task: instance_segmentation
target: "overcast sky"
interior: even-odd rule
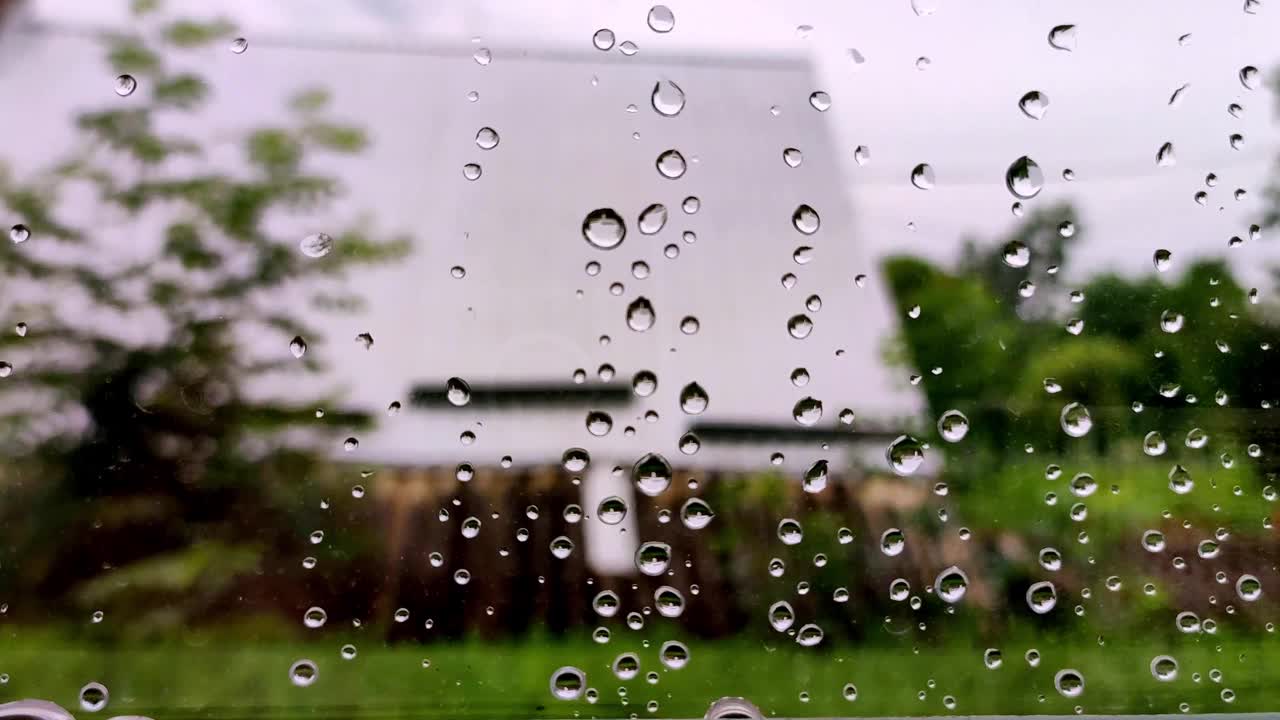
[[[640,426],[636,441],[586,438],[576,414],[538,438],[528,438],[529,424],[487,418],[484,453],[596,443],[625,454],[640,446],[670,448],[685,425],[675,401],[680,385],[696,379],[713,393],[708,419],[789,422],[792,404],[805,393],[827,400],[826,425],[843,405],[875,418],[911,413],[918,405],[901,369],[882,366],[883,343],[896,324],[874,272],[877,258],[894,251],[953,259],[965,234],[993,238],[1013,226],[1003,172],[1016,157],[1029,154],[1046,170],[1046,188],[1030,206],[1072,200],[1088,229],[1073,271],[1150,272],[1152,250],[1169,247],[1178,263],[1194,256],[1227,256],[1226,240],[1256,221],[1277,148],[1271,92],[1243,88],[1239,68],[1254,64],[1269,78],[1280,54],[1280,11],[1266,2],[1251,16],[1235,1],[920,1],[936,10],[921,16],[901,2],[669,2],[676,28],[661,35],[645,26],[650,3],[298,0],[167,1],[182,14],[229,16],[251,44],[243,56],[218,48],[186,60],[214,81],[215,96],[200,132],[249,126],[277,117],[278,100],[297,86],[321,81],[335,90],[335,113],[369,127],[375,145],[339,170],[353,192],[333,216],[344,220],[367,208],[382,229],[411,231],[420,241],[410,263],[359,278],[374,310],[370,317],[329,326],[339,383],[354,402],[377,408],[403,396],[410,382],[448,377],[567,379],[573,368],[612,363],[623,378],[644,367],[660,373],[662,393],[617,422]],[[0,52],[0,87],[23,108],[0,116],[0,136],[28,140],[6,146],[5,155],[20,170],[51,161],[73,136],[66,122],[72,110],[111,101],[111,75],[79,28],[128,23],[115,3],[36,0],[25,17],[44,31],[12,30]],[[592,251],[576,233],[586,210],[613,205],[631,222],[645,204],[666,202],[672,222],[655,240],[632,233],[619,251]],[[449,456],[464,421],[418,416],[385,427],[365,444],[383,457]],[[1244,276],[1259,283],[1280,257],[1275,241],[1265,238],[1229,252]],[[662,76],[681,83],[689,104],[678,119],[659,118],[647,105],[649,87]],[[802,343],[785,336],[785,322],[813,292],[824,299],[813,336]],[[623,308],[640,293],[655,301],[660,325],[645,335],[626,330]],[[654,157],[670,146],[697,160],[676,186],[653,171]],[[824,229],[810,241],[789,228],[790,211],[801,201],[821,209]],[[640,46],[635,57],[593,49],[590,37],[600,27]],[[1049,109],[1041,121],[1025,118],[1016,103],[1030,89],[1049,95]],[[1075,51],[1054,50],[1045,39],[1051,27],[1068,22],[1078,26]],[[937,185],[927,193],[910,186],[910,169],[922,161],[934,167]],[[503,141],[494,151],[478,152],[472,138],[482,124],[498,129]],[[704,197],[705,210],[687,218],[676,208],[686,193]],[[1156,151],[1167,140],[1176,145],[1177,165],[1156,167]],[[816,247],[816,261],[802,269],[790,257],[800,243]],[[676,328],[685,313],[701,317],[703,330],[689,338]],[[801,392],[787,378],[798,365],[810,369],[813,383]],[[832,108],[819,114],[806,101],[815,89],[831,94]],[[801,168],[786,168],[780,152],[791,145],[805,152]],[[367,354],[345,338],[372,330],[376,349]],[[480,182],[465,182],[460,167],[477,160],[485,167]],[[306,218],[280,229],[300,236],[326,219]],[[645,281],[631,277],[630,264],[643,258],[654,270]],[[652,405],[665,419],[647,430],[638,414]],[[492,51],[493,63],[481,68],[469,55],[481,46]],[[104,238],[125,254],[137,233]],[[871,287],[859,292],[851,282],[857,272],[872,273]],[[788,271],[801,276],[796,289],[784,291],[778,278]],[[857,144],[871,148],[870,164],[852,162]],[[582,272],[592,258],[606,266],[595,279]],[[667,242],[681,246],[679,261],[661,256]],[[447,276],[452,265],[468,267],[464,282]],[[1243,151],[1228,146],[1231,132],[1245,135]],[[1211,192],[1205,208],[1191,200],[1201,188]],[[685,228],[699,233],[693,246],[678,239]],[[613,280],[627,285],[618,298],[606,292]],[[1241,119],[1227,114],[1232,101],[1246,108]],[[1220,177],[1216,189],[1203,186],[1209,171]],[[1189,83],[1177,107],[1168,97]]]

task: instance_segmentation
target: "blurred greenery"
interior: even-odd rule
[[[345,193],[338,178],[309,171],[306,159],[320,153],[357,153],[368,143],[362,129],[325,116],[326,91],[305,88],[288,101],[281,124],[249,129],[239,139],[243,167],[233,172],[209,158],[213,135],[185,136],[160,129],[199,125],[174,122],[175,116],[198,116],[209,97],[209,84],[199,75],[174,69],[189,54],[222,52],[234,28],[225,21],[169,20],[156,2],[138,2],[134,32],[104,36],[106,62],[114,72],[136,76],[136,92],[74,116],[80,143],[48,168],[23,181],[0,168],[0,202],[31,231],[28,242],[0,244],[0,275],[20,300],[7,306],[5,322],[25,330],[0,337],[15,377],[0,386],[0,445],[12,460],[0,476],[0,593],[26,609],[26,619],[84,618],[89,609],[130,613],[117,632],[133,637],[152,636],[230,612],[243,598],[244,587],[269,577],[281,600],[305,591],[301,558],[320,495],[309,480],[330,471],[311,448],[372,424],[364,413],[344,411],[333,396],[265,398],[246,391],[249,384],[323,370],[319,314],[295,315],[281,309],[280,292],[309,277],[317,293],[350,269],[403,257],[409,246],[405,237],[377,237],[366,219],[330,230],[336,249],[325,257],[309,258],[298,250],[300,237],[276,237],[268,222],[282,214],[323,213]],[[358,310],[360,302],[337,285],[313,303],[316,313]],[[365,562],[374,545],[336,540],[353,566]],[[130,249],[127,265],[99,250],[110,241]],[[287,350],[292,336],[304,336],[311,349],[298,360]],[[157,246],[145,234],[160,217],[167,225]],[[63,201],[91,187],[94,207]],[[101,216],[120,219],[106,228],[84,222]],[[276,336],[266,348],[246,340]],[[41,598],[39,613],[27,600]],[[305,426],[307,443],[295,441]]]

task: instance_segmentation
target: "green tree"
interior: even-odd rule
[[[332,252],[320,258],[300,253],[299,238],[273,236],[268,222],[278,214],[321,212],[344,192],[337,178],[308,171],[305,160],[314,153],[357,153],[367,144],[363,130],[327,118],[325,91],[309,89],[291,98],[287,122],[247,131],[237,139],[244,169],[230,172],[212,159],[213,135],[178,135],[164,128],[194,126],[211,88],[201,76],[171,68],[174,57],[224,51],[233,28],[227,23],[165,19],[150,0],[137,0],[133,33],[104,37],[110,67],[137,80],[134,94],[118,98],[104,87],[109,102],[75,116],[79,147],[26,181],[0,169],[0,198],[14,224],[11,243],[0,244],[0,271],[11,294],[0,350],[11,374],[0,382],[0,442],[12,461],[0,476],[0,586],[40,599],[54,613],[128,605],[136,630],[175,624],[223,606],[242,576],[298,573],[308,511],[298,495],[320,463],[295,436],[301,431],[320,439],[367,426],[371,419],[357,412],[316,412],[338,400],[334,396],[262,400],[248,386],[323,369],[314,349],[322,334],[303,318],[282,309],[278,294],[287,287],[319,288],[310,301],[316,313],[358,310],[359,298],[342,291],[340,280],[348,269],[401,257],[409,248],[405,237],[376,237],[364,222],[332,231]],[[89,218],[113,217],[139,236],[130,248],[105,248]],[[288,350],[293,337],[305,337],[313,349],[297,359]],[[267,346],[245,342],[266,333],[278,339]]]

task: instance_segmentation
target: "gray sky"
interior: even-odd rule
[[[1004,168],[1025,153],[1044,167],[1047,187],[1030,206],[1072,200],[1089,228],[1073,270],[1148,272],[1155,247],[1173,249],[1176,263],[1197,255],[1227,255],[1226,240],[1254,222],[1277,145],[1269,91],[1243,89],[1236,73],[1249,63],[1269,74],[1277,61],[1280,12],[1265,2],[1256,16],[1243,13],[1239,2],[937,2],[934,14],[917,16],[907,1],[804,3],[672,2],[675,31],[659,36],[644,25],[649,3],[226,1],[189,3],[192,12],[230,16],[251,44],[242,56],[217,47],[185,60],[214,81],[215,98],[193,133],[206,134],[268,122],[289,90],[319,81],[335,90],[334,113],[369,127],[375,145],[358,159],[333,165],[353,192],[332,216],[279,219],[281,237],[298,237],[367,210],[381,229],[409,231],[420,241],[410,262],[356,278],[373,309],[366,318],[325,321],[330,356],[352,403],[381,408],[415,381],[448,378],[566,380],[574,368],[612,363],[622,379],[643,368],[659,373],[660,392],[629,410],[605,440],[586,435],[579,412],[544,419],[405,412],[365,440],[361,450],[381,459],[457,459],[457,433],[483,420],[479,443],[464,453],[479,463],[507,453],[545,454],[574,444],[625,458],[655,448],[675,456],[674,442],[686,425],[675,400],[680,386],[695,379],[712,393],[707,419],[789,423],[793,402],[807,394],[826,401],[825,427],[845,405],[866,417],[893,418],[919,406],[900,368],[884,368],[880,349],[894,325],[875,271],[877,258],[895,251],[952,259],[964,234],[991,237],[1012,227]],[[92,42],[63,30],[122,22],[112,3],[37,0],[30,16],[53,31],[34,36],[15,29],[0,47],[0,88],[25,100],[22,112],[0,116],[2,136],[30,138],[5,149],[18,169],[49,162],[74,137],[66,122],[71,110],[111,101],[111,75]],[[632,228],[624,246],[606,254],[588,247],[577,233],[586,211],[615,206]],[[683,86],[689,103],[679,118],[660,118],[646,104],[652,83],[665,76]],[[1280,260],[1272,239],[1229,252],[1246,277],[1261,281],[1264,267]],[[784,324],[813,292],[824,300],[810,339],[789,339]],[[639,294],[654,301],[659,325],[640,335],[625,328],[624,307]],[[634,216],[651,201],[668,205],[670,225],[654,239],[636,233]],[[652,167],[656,154],[672,146],[696,161],[678,182],[660,178]],[[604,26],[641,47],[634,58],[592,49],[591,34]],[[820,209],[824,227],[810,239],[790,228],[790,212],[801,201]],[[1050,96],[1049,112],[1038,122],[1021,115],[1016,100],[1033,88]],[[1051,26],[1076,23],[1077,50],[1054,51],[1045,40]],[[910,169],[923,161],[934,166],[938,185],[926,193],[909,185]],[[132,228],[104,233],[103,241],[123,256],[139,234]],[[500,147],[480,152],[472,138],[484,124],[500,131]],[[1206,208],[1191,201],[1209,171],[1220,177]],[[1155,151],[1167,140],[1178,150],[1176,167],[1156,168]],[[834,99],[830,112],[816,113],[806,98],[820,88]],[[677,209],[687,193],[703,198],[703,211],[689,218]],[[801,268],[790,257],[801,243],[815,246],[815,261]],[[676,326],[686,313],[703,321],[697,336],[683,336]],[[801,391],[787,379],[794,367],[807,367],[814,379]],[[804,165],[792,170],[780,158],[788,145],[804,151]],[[472,184],[460,172],[466,162],[482,162],[485,175]],[[366,330],[376,337],[371,353],[345,340]],[[638,281],[628,270],[634,260],[648,261],[653,275]],[[479,46],[491,49],[494,62],[481,68],[469,56]],[[857,167],[851,153],[859,143],[871,148],[872,162]],[[600,277],[588,278],[582,268],[592,258],[605,265]],[[1226,137],[1236,131],[1247,138],[1244,151],[1231,150]],[[663,418],[650,426],[637,417],[650,406]],[[1191,84],[1177,108],[1167,105],[1170,93]],[[788,271],[801,278],[790,292],[778,280]],[[851,283],[859,271],[873,275],[866,290]],[[677,261],[661,256],[667,242],[681,247]],[[448,277],[453,264],[468,268],[462,282]],[[1239,120],[1225,111],[1232,101],[1247,108]],[[621,297],[606,291],[615,279],[627,285]],[[692,246],[679,240],[685,228],[699,234]],[[623,424],[637,425],[636,438],[621,438]]]

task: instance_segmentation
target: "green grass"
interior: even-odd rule
[[[1142,645],[1098,645],[1089,641],[1005,644],[1003,667],[989,671],[982,663],[982,647],[853,647],[805,649],[780,636],[770,642],[689,640],[691,663],[680,671],[666,671],[658,664],[656,639],[643,648],[641,640],[621,630],[608,645],[554,642],[437,644],[388,646],[356,640],[360,655],[350,662],[339,657],[340,643],[207,643],[201,638],[185,645],[93,647],[48,640],[22,640],[23,633],[9,633],[0,649],[0,670],[11,677],[0,689],[0,699],[38,698],[52,700],[84,717],[77,705],[77,691],[86,681],[102,681],[111,691],[111,702],[101,715],[140,714],[158,718],[208,718],[585,717],[700,717],[712,700],[728,695],[748,697],[770,715],[946,715],[942,697],[952,694],[959,704],[951,714],[1071,714],[1077,704],[1087,713],[1176,713],[1180,702],[1188,703],[1192,712],[1242,712],[1280,709],[1275,672],[1280,651],[1275,634],[1243,639],[1186,636]],[[549,676],[563,664],[582,668],[601,699],[595,704],[556,701],[548,691]],[[1053,690],[1053,674],[1064,667],[1078,668],[1087,680],[1084,696],[1070,701]],[[641,676],[625,684],[615,679],[608,668],[614,656],[629,649],[641,655]],[[289,665],[303,656],[317,661],[320,677],[308,688],[293,687],[287,676]],[[1158,683],[1148,671],[1151,658],[1166,651],[1176,657],[1182,667],[1175,682]],[[1033,645],[1043,654],[1040,666],[1031,669],[1022,656]],[[855,703],[842,699],[840,688],[853,681],[860,692]],[[1224,687],[1236,691],[1235,703],[1224,703],[1218,695]],[[1223,672],[1221,684],[1208,679],[1213,667]],[[658,670],[660,682],[650,685],[643,675]],[[652,699],[660,704],[652,716],[644,706]],[[621,704],[618,687],[626,687],[628,704]]]

